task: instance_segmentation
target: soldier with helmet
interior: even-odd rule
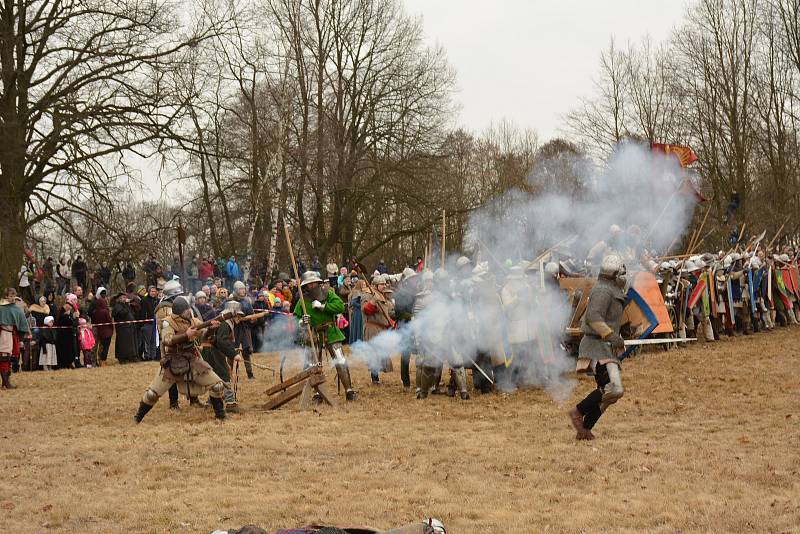
[[[235,344],[236,348],[241,348],[243,356],[246,372],[248,379],[255,379],[252,364],[253,343],[252,338],[252,325],[248,322],[237,322],[235,329]],[[233,293],[230,298],[240,304],[241,312],[245,315],[249,315],[253,314],[253,307],[247,292],[245,284],[241,281],[236,281],[233,285]]]
[[[394,294],[394,300],[395,312],[399,328],[403,328],[403,324],[408,324],[412,319],[414,312],[415,302],[417,297],[421,291],[421,286],[423,282],[421,276],[413,269],[406,267],[402,273],[401,279]],[[410,361],[412,349],[409,343],[403,346],[401,353],[401,379],[404,387],[407,391],[411,386],[410,378]]]
[[[534,324],[528,312],[531,308],[533,296],[523,270],[520,266],[513,266],[509,270],[505,283],[500,292],[500,296],[506,321],[505,327],[509,350],[504,360],[495,362],[493,369],[497,388],[500,392],[507,393],[514,392],[519,384],[522,372],[530,363],[532,347],[535,339]]]
[[[163,340],[163,333],[162,328],[167,317],[171,314],[172,306],[174,299],[183,294],[183,290],[179,281],[174,279],[165,283],[162,293],[162,299],[156,307],[154,313],[159,340]],[[179,409],[179,391],[174,383],[169,390],[169,405],[171,409]],[[163,341],[162,342],[160,352],[160,359],[163,359],[164,355]],[[190,403],[200,405],[199,401],[195,399],[190,399]]]
[[[584,335],[580,343],[578,360],[576,370],[582,372],[593,370],[597,388],[587,395],[569,414],[571,421],[577,432],[576,439],[594,439],[591,430],[608,407],[619,400],[624,392],[621,378],[619,357],[624,351],[624,341],[619,332],[621,325],[625,301],[624,293],[626,268],[620,255],[612,254],[603,258],[597,281],[591,291],[586,311],[582,320],[581,328]]]
[[[225,303],[223,311],[232,313],[230,317],[220,323],[218,327],[209,329],[202,339],[202,357],[212,368],[223,381],[224,385],[224,397],[226,412],[235,413],[239,411],[237,399],[231,385],[231,373],[230,368],[237,362],[244,361],[242,355],[238,354],[234,344],[235,337],[234,332],[243,314],[240,303],[234,300],[230,300]]]
[[[306,306],[306,315],[304,315],[302,305],[299,298],[294,310],[294,315],[300,319],[303,325],[309,325],[315,337],[318,353],[306,361],[307,368],[321,362],[322,355],[321,351],[326,350],[330,356],[337,372],[338,377],[346,392],[346,400],[351,401],[356,400],[357,396],[353,388],[348,365],[343,352],[342,343],[344,336],[336,324],[336,316],[344,312],[344,303],[333,289],[323,287],[323,282],[315,272],[308,271],[303,273],[300,286]]]
[[[134,417],[135,422],[139,423],[152,408],[163,394],[176,384],[189,397],[196,397],[208,390],[212,407],[218,420],[225,419],[225,408],[223,404],[224,385],[222,380],[201,357],[194,342],[206,332],[196,328],[202,322],[194,316],[188,299],[179,295],[173,300],[170,314],[162,321],[161,330],[162,334],[161,341],[162,352],[161,365],[152,382],[145,392]]]

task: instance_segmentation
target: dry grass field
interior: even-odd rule
[[[212,412],[183,406],[182,412],[170,412],[163,398],[140,426],[131,421],[140,397],[157,367],[152,363],[87,370],[15,374],[18,390],[0,392],[1,443],[0,510],[4,532],[203,532],[250,523],[271,529],[321,522],[368,525],[385,528],[428,516],[442,518],[451,533],[611,532],[800,532],[800,389],[797,378],[800,328],[667,352],[649,352],[624,364],[626,396],[599,421],[594,442],[576,442],[565,412],[594,383],[582,378],[569,403],[560,405],[541,392],[529,391],[509,397],[476,395],[467,403],[441,396],[418,402],[402,390],[398,373],[387,376],[383,388],[369,388],[366,368],[353,369],[361,400],[336,410],[324,407],[315,412],[299,412],[296,402],[269,413],[256,409],[273,377],[261,370],[254,381],[242,381],[243,412],[220,425],[212,421]],[[274,359],[259,354],[257,362],[274,364]]]

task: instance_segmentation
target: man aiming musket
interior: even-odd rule
[[[309,350],[306,355],[305,368],[321,363],[323,349],[328,352],[332,360],[340,381],[346,392],[346,400],[351,401],[356,400],[357,395],[352,386],[349,369],[343,350],[342,343],[344,336],[336,324],[336,316],[344,312],[344,303],[334,290],[329,288],[325,290],[320,279],[314,271],[303,272],[300,287],[304,301],[297,302],[293,314],[300,320],[302,324],[310,327],[315,343],[308,338],[305,342],[316,348],[316,354],[311,355]],[[306,301],[311,302],[310,308],[305,314],[302,303]]]
[[[224,387],[222,379],[215,373],[210,365],[201,358],[195,341],[203,335],[205,326],[219,327],[219,322],[215,320],[203,323],[193,315],[190,303],[184,296],[178,296],[173,301],[170,314],[163,320],[161,341],[162,351],[161,365],[150,385],[144,393],[134,420],[138,424],[152,408],[163,394],[173,385],[186,392],[187,396],[198,396],[208,390],[212,407],[218,420],[225,420],[225,408],[223,403]]]

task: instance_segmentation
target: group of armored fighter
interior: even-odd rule
[[[420,400],[438,392],[466,400],[470,399],[466,370],[471,368],[474,388],[484,393],[496,390],[508,393],[521,386],[532,384],[545,385],[549,371],[558,372],[553,353],[559,349],[558,340],[542,334],[542,325],[523,314],[530,305],[527,301],[535,299],[532,271],[519,264],[509,267],[500,287],[486,264],[474,265],[467,257],[460,257],[452,275],[444,270],[415,272],[409,268],[397,276],[376,274],[363,291],[361,307],[365,325],[373,325],[372,332],[361,342],[368,344],[382,332],[397,329],[414,341],[403,346],[401,358],[401,375],[405,388],[410,389],[410,359],[413,352],[416,356],[416,396]],[[178,281],[170,281],[164,289],[164,299],[156,310],[161,346],[161,364],[151,384],[145,391],[134,419],[139,423],[165,392],[170,392],[170,405],[176,407],[179,393],[195,402],[206,390],[217,419],[225,419],[227,410],[238,408],[231,381],[233,369],[245,360],[237,328],[246,317],[241,302],[233,299],[226,302],[221,316],[202,323],[200,313],[184,293]],[[336,320],[345,310],[344,301],[314,272],[305,272],[301,278],[302,301],[297,303],[294,312],[305,349],[305,366],[319,365],[328,356],[349,402],[357,399],[343,345],[344,338]],[[618,308],[593,306],[587,316],[591,318],[595,307],[602,318],[587,323],[587,328],[596,328],[603,320],[612,334],[618,336]],[[487,321],[485,315],[473,316],[481,308],[492,309],[488,302],[496,303],[511,318],[501,330]],[[467,311],[463,325],[473,325],[470,333],[451,324],[452,317],[437,312],[436,307],[441,305]],[[614,338],[603,329],[598,335],[612,342],[599,344],[599,365],[609,367]],[[548,291],[557,288],[558,272],[550,268],[545,279]],[[625,270],[618,256],[609,256],[619,260],[611,273],[601,269],[601,277],[608,275],[612,278]],[[620,374],[610,371],[610,382],[621,392]],[[374,379],[386,366],[369,364]],[[608,392],[603,399],[606,406],[615,393]],[[445,369],[449,369],[449,379],[443,384],[442,376]],[[389,363],[388,353],[381,359]]]
[[[577,360],[576,371],[593,376],[597,386],[568,413],[578,439],[593,439],[592,429],[606,409],[623,396],[620,357],[625,351],[625,341],[620,334],[628,287],[626,266],[653,272],[680,339],[696,336],[709,342],[724,335],[771,329],[777,324],[796,324],[798,303],[797,262],[793,250],[768,251],[756,240],[740,250],[661,261],[612,228],[611,238],[589,249],[579,269],[568,251],[554,249],[538,262],[499,263],[475,262],[462,255],[448,272],[444,269],[415,271],[411,267],[396,275],[377,274],[359,290],[364,334],[362,342],[367,347],[385,331],[398,331],[402,382],[405,389],[411,390],[410,359],[415,355],[417,399],[439,394],[470,400],[467,370],[471,371],[474,391],[508,393],[525,386],[546,387]],[[176,406],[181,393],[194,402],[206,390],[217,418],[224,419],[226,411],[238,411],[235,386],[230,379],[241,362],[252,375],[250,328],[245,322],[252,311],[243,285],[234,289],[234,296],[223,305],[223,315],[203,323],[191,298],[184,295],[178,281],[169,282],[164,290],[164,299],[156,311],[162,355],[161,366],[141,401],[135,420],[139,422],[165,392],[170,391],[170,406]],[[293,308],[306,368],[329,359],[348,402],[357,400],[339,320],[347,308],[341,297],[316,271],[303,272],[299,283],[303,298]],[[563,298],[558,280],[568,277],[596,278],[580,323],[581,340],[572,350],[559,333],[564,331],[563,319],[548,315],[553,298]],[[384,353],[367,360],[375,385],[380,374],[391,369],[391,354]],[[370,353],[352,346],[349,352]]]

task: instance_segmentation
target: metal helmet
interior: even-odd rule
[[[172,313],[176,315],[180,315],[191,308],[189,301],[185,297],[181,296],[177,296],[173,301],[172,306]]]
[[[164,284],[163,293],[165,298],[175,297],[183,294],[183,289],[179,281],[174,279],[169,281]]]
[[[728,255],[724,257],[723,262],[723,266],[724,268],[728,268],[732,265],[733,261],[733,257],[730,255]]]
[[[456,262],[456,266],[460,268],[465,266],[471,264],[471,263],[470,259],[465,256],[462,256],[458,258]]]
[[[402,280],[406,280],[407,279],[417,275],[417,272],[409,267],[406,267],[402,272]]]
[[[434,273],[431,271],[426,269],[422,274],[422,280],[428,282],[426,281],[430,281],[434,279]]]
[[[750,267],[753,269],[758,269],[762,266],[761,261],[757,256],[754,256],[750,261]]]
[[[300,287],[303,287],[308,284],[315,283],[320,283],[323,281],[319,277],[317,273],[313,271],[307,271],[302,274]]]
[[[684,262],[684,272],[692,272],[696,270],[697,270],[697,268],[695,262],[690,259]]]
[[[241,281],[236,281],[233,286],[233,288],[234,292],[235,292],[241,289],[246,289],[246,288],[245,284]]]
[[[434,273],[434,279],[438,281],[440,281],[447,280],[449,277],[449,273],[443,268],[438,268]]]
[[[560,265],[556,262],[551,261],[546,264],[544,268],[545,272],[549,274],[554,276],[560,273]]]
[[[224,305],[223,310],[232,312],[238,315],[245,315],[242,311],[241,302],[234,300],[227,300]]]
[[[625,265],[620,255],[615,254],[611,254],[606,256],[602,259],[600,273],[607,276],[613,276],[624,273],[625,269]]]
[[[706,267],[706,263],[701,259],[697,259],[694,263],[697,270],[700,270],[705,268]]]
[[[387,279],[384,275],[378,274],[372,278],[371,284],[374,286],[387,283]]]
[[[672,265],[667,261],[661,263],[660,268],[662,271],[666,271],[671,269],[672,267]]]

